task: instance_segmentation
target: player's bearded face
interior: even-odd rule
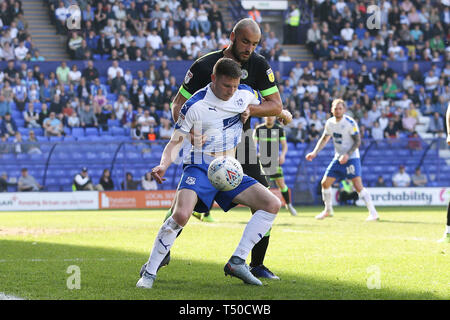
[[[343,103],[340,103],[336,105],[332,110],[333,115],[338,119],[342,118],[345,112],[345,107],[341,104]]]
[[[231,46],[231,50],[233,55],[235,59],[241,63],[244,63],[248,61],[251,55],[254,51],[260,39],[259,35],[244,30],[241,34],[235,36]]]

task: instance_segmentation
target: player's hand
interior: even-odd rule
[[[248,106],[245,111],[241,113],[241,117],[240,118],[243,124],[244,122],[244,125],[249,118],[250,116],[250,109]]]
[[[151,176],[155,179],[158,184],[161,184],[167,179],[163,178],[163,177],[167,169],[163,166],[161,165],[157,165],[159,166],[154,167],[151,172]]]
[[[339,160],[339,163],[342,164],[346,164],[348,160],[349,157],[348,154],[343,154],[345,155],[341,155],[338,160]]]
[[[285,157],[281,155],[279,157],[279,164],[280,166],[284,164],[285,162]]]
[[[307,161],[311,161],[318,155],[314,152],[309,152],[311,153],[308,153],[305,157]]]
[[[284,125],[285,125],[289,124],[292,120],[292,114],[287,110],[282,110],[282,111],[278,117],[279,121]]]

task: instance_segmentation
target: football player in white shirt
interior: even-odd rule
[[[237,277],[248,284],[262,285],[261,281],[251,273],[245,261],[253,247],[270,229],[281,206],[280,200],[254,178],[244,175],[242,181],[235,189],[228,191],[219,191],[212,186],[207,175],[209,163],[217,157],[226,155],[234,157],[242,135],[243,122],[247,120],[250,114],[249,104],[260,104],[259,94],[247,85],[240,85],[241,69],[237,62],[228,58],[220,58],[214,66],[210,84],[199,90],[183,105],[173,134],[162,154],[160,164],[152,169],[152,175],[158,183],[163,183],[165,172],[178,155],[184,139],[190,139],[190,131],[194,129],[194,135],[207,135],[207,140],[203,145],[194,143],[190,154],[185,158],[182,176],[174,199],[173,214],[163,224],[156,237],[150,257],[143,273],[136,286],[148,289],[152,288],[159,266],[174,242],[178,233],[187,223],[193,212],[208,212],[215,200],[225,212],[239,204],[247,206],[254,212],[245,229],[237,248],[224,268],[225,274]]]
[[[359,152],[358,148],[361,142],[361,139],[356,121],[345,114],[346,109],[345,102],[341,99],[337,99],[332,102],[331,111],[334,117],[327,120],[322,137],[318,141],[313,151],[306,155],[306,160],[312,161],[325,146],[332,136],[335,149],[335,155],[332,161],[328,167],[321,182],[322,188],[322,197],[326,208],[315,218],[322,219],[329,216],[333,216],[331,188],[336,179],[343,180],[341,179],[350,178],[360,198],[364,200],[369,211],[369,215],[366,221],[375,221],[379,220],[378,214],[372,202],[369,192],[364,188],[361,177],[361,165]]]

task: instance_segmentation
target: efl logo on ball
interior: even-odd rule
[[[219,157],[212,161],[209,166],[208,171],[208,178],[211,183],[214,187],[220,191],[229,191],[234,189],[241,183],[243,176],[243,170],[241,165],[235,158],[229,157]]]

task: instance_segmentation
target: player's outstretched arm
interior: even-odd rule
[[[318,154],[325,146],[328,142],[330,140],[331,136],[324,133],[319,139],[313,151],[309,153],[305,156],[306,160],[311,161],[315,158]]]
[[[172,163],[177,157],[179,153],[183,141],[186,136],[187,135],[179,130],[175,130],[172,135],[170,140],[167,144],[163,152],[161,157],[160,164],[152,169],[151,174],[156,181],[160,184],[166,179],[163,177],[166,171]]]

